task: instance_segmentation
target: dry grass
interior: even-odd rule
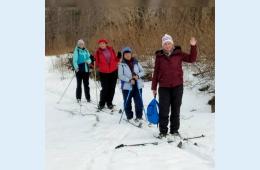
[[[107,38],[117,51],[118,50],[125,46],[131,46],[138,56],[148,56],[153,55],[155,50],[161,47],[161,36],[165,33],[171,34],[174,37],[175,43],[181,45],[185,51],[189,49],[189,40],[191,36],[195,36],[198,40],[199,50],[201,56],[214,56],[214,31],[215,19],[214,7],[191,7],[151,8],[138,7],[132,8],[121,8],[117,10],[110,8],[85,10],[81,10],[75,7],[70,7],[62,8],[56,7],[54,8],[46,8],[46,55],[62,54],[73,50],[76,40],[82,37],[87,43],[87,48],[93,51],[97,48],[97,39],[102,38]],[[102,10],[102,14],[98,12]]]
[[[82,2],[79,0],[73,4],[70,0],[66,0],[63,5],[55,5],[58,1],[53,3],[46,8],[46,33],[45,48],[46,55],[58,55],[70,52],[74,49],[76,41],[81,37],[85,40],[87,48],[93,53],[97,47],[96,41],[100,38],[107,38],[116,51],[120,50],[125,46],[130,46],[134,51],[135,55],[142,61],[147,61],[153,63],[154,52],[161,47],[161,37],[165,32],[173,36],[175,43],[182,46],[183,51],[189,51],[189,41],[191,36],[195,36],[198,41],[199,58],[196,73],[207,72],[213,81],[215,78],[215,9],[213,1],[201,1],[201,6],[178,6],[170,5],[166,7],[155,7],[144,4],[138,6],[118,7],[107,7],[106,4],[102,6],[95,3],[98,2],[89,0],[85,2],[92,4],[91,6],[79,6],[76,4]]]

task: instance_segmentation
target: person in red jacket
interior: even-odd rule
[[[118,56],[112,47],[107,45],[108,41],[104,39],[99,39],[98,42],[99,47],[96,51],[95,56],[94,54],[96,66],[99,72],[101,84],[102,88],[100,92],[100,99],[98,107],[98,109],[102,110],[105,106],[106,103],[109,109],[113,109],[113,105],[112,102],[114,97],[116,84],[118,76],[118,64],[122,55],[121,56],[121,52],[118,52]]]
[[[171,107],[170,124],[170,135],[174,136],[179,135],[178,131],[180,126],[180,108],[182,103],[183,89],[183,77],[182,62],[192,63],[196,61],[197,55],[196,39],[193,37],[191,38],[190,43],[191,46],[189,54],[182,51],[180,46],[174,46],[173,40],[171,36],[166,33],[162,38],[162,47],[164,48],[155,52],[156,57],[154,70],[152,82],[152,88],[153,94],[156,98],[157,92],[157,86],[159,83],[159,130],[160,132],[158,137],[161,138],[166,137],[168,132],[169,112]]]

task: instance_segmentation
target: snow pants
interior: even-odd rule
[[[100,92],[100,100],[99,105],[101,106],[105,106],[106,103],[108,107],[109,106],[113,104],[112,103],[114,97],[115,91],[118,76],[118,72],[117,70],[111,73],[99,73],[100,75],[100,79],[102,90]]]
[[[183,89],[183,85],[180,85],[172,88],[164,87],[159,87],[159,129],[161,133],[167,134],[168,133],[169,113],[171,107],[170,122],[170,133],[178,132],[178,130],[180,126],[180,108],[182,103]]]
[[[131,91],[130,90],[130,95],[129,92],[129,90],[122,90],[124,101],[125,111],[127,119],[131,119],[133,118],[132,103],[132,98],[134,99],[135,107],[136,118],[141,119],[142,117],[143,106],[142,97],[142,89],[139,90],[136,85],[135,85]],[[128,93],[129,95],[129,97],[128,98]]]
[[[77,84],[76,91],[76,99],[81,99],[82,93],[82,81],[83,81],[85,96],[85,97],[87,100],[90,99],[90,95],[89,82],[89,72],[85,72],[79,71],[76,73]]]

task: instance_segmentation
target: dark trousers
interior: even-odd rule
[[[159,90],[159,129],[161,133],[168,133],[169,113],[171,107],[170,124],[170,133],[172,133],[177,132],[180,126],[180,108],[182,103],[183,89],[183,85],[180,85],[173,88],[160,87]]]
[[[142,89],[138,90],[137,86],[133,86],[133,89],[131,91],[127,90],[122,90],[124,101],[125,111],[127,119],[131,119],[133,118],[132,103],[132,97],[134,100],[135,106],[136,118],[142,118],[143,105],[142,100]],[[128,95],[128,93],[129,94],[129,98]],[[127,98],[128,97],[128,100]]]
[[[112,105],[113,98],[114,98],[116,84],[117,82],[118,72],[117,70],[111,73],[101,73],[100,71],[100,78],[102,90],[100,92],[100,100],[99,105],[101,106],[105,106],[106,103],[108,107],[109,106]]]
[[[85,97],[87,100],[90,99],[90,95],[89,82],[89,72],[84,72],[78,71],[76,74],[77,83],[76,94],[76,99],[81,99],[82,93],[82,89],[81,84],[82,86],[82,81],[83,81],[85,96]]]

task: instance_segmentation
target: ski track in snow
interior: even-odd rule
[[[155,170],[159,169],[170,170],[174,169],[181,170],[192,170],[196,169],[205,170],[214,169],[214,114],[209,113],[211,107],[207,105],[207,101],[210,97],[203,93],[198,93],[193,90],[185,88],[184,93],[181,111],[181,123],[180,132],[184,137],[205,134],[205,138],[191,140],[191,142],[196,142],[199,146],[195,146],[190,143],[184,142],[182,150],[176,147],[177,142],[169,144],[153,137],[153,133],[159,133],[156,126],[149,127],[147,126],[141,129],[128,124],[123,120],[118,124],[121,114],[116,111],[112,115],[105,112],[96,112],[96,105],[84,102],[81,108],[81,113],[86,114],[96,114],[99,118],[99,122],[94,115],[81,116],[80,111],[80,105],[76,103],[75,96],[76,80],[74,79],[63,99],[58,105],[57,103],[63,91],[69,83],[70,78],[61,81],[59,73],[49,72],[48,68],[51,58],[46,59],[46,60],[46,82],[45,86],[46,108],[46,170],[53,170],[134,170]],[[115,150],[115,146],[122,144],[133,144],[147,142],[153,142],[158,141],[160,145],[149,145],[138,147],[128,147]],[[146,82],[143,92],[144,104],[146,107],[152,98],[152,94],[150,88],[150,82]],[[122,95],[118,83],[114,100],[114,102],[119,110],[123,104]],[[95,100],[95,83],[90,79],[91,98]],[[72,75],[67,76],[72,78]]]

